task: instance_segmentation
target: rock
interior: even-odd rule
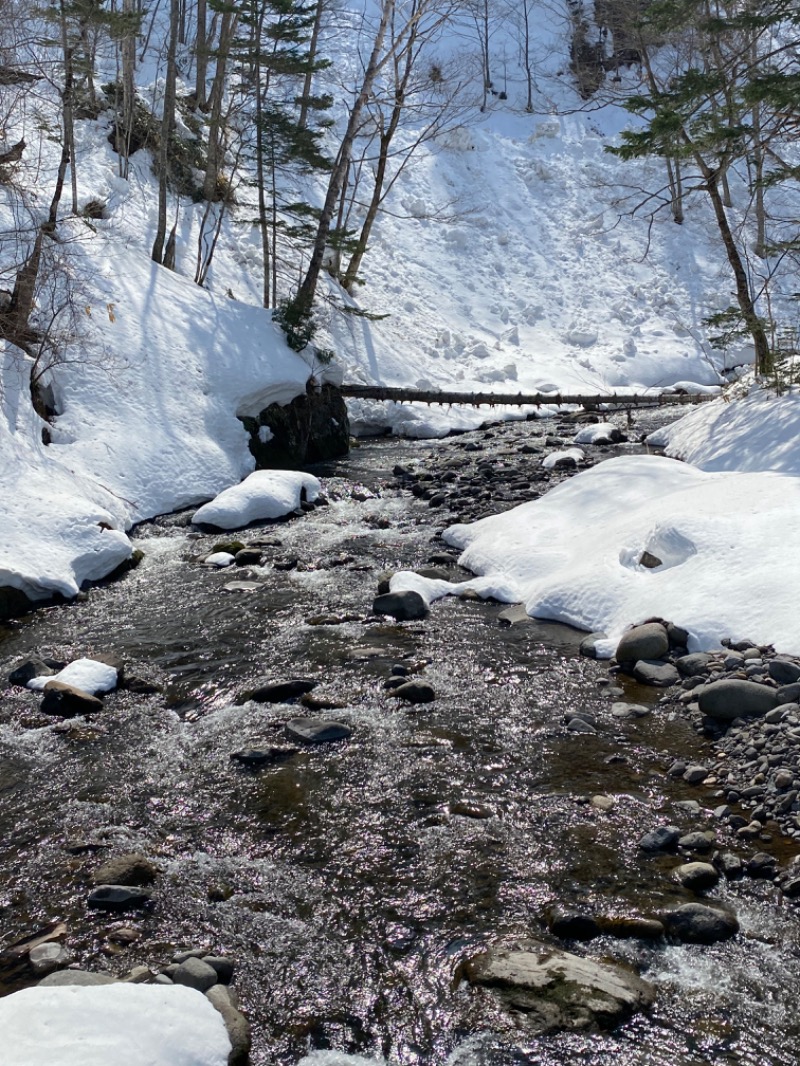
[[[599,656],[597,645],[601,642],[607,640],[607,635],[602,632],[594,632],[586,635],[581,641],[579,648],[579,654],[596,660]]]
[[[266,681],[242,692],[239,697],[239,702],[243,703],[250,700],[262,703],[283,703],[303,695],[313,690],[319,683],[310,679],[296,678],[283,681]]]
[[[664,935],[664,926],[662,922],[656,919],[633,916],[624,916],[622,917],[598,917],[598,922],[601,932],[619,939],[642,939],[646,940],[659,939]]]
[[[615,807],[616,803],[615,799],[610,796],[597,794],[591,798],[591,805],[597,809],[605,812],[609,812]]]
[[[34,657],[17,663],[8,676],[8,683],[17,686],[26,687],[29,681],[36,677],[51,676],[63,668],[63,664],[50,660]]]
[[[694,831],[681,836],[678,841],[678,846],[686,850],[704,853],[710,852],[714,845],[714,832]]]
[[[352,729],[342,723],[320,719],[299,718],[288,721],[285,726],[285,731],[290,738],[305,743],[314,744],[330,742],[348,738],[352,735]]]
[[[170,976],[174,984],[183,985],[205,993],[219,980],[215,969],[202,960],[192,957],[179,964],[175,970]]]
[[[602,964],[555,949],[551,946],[534,940],[524,940],[505,947],[491,947],[485,952],[468,960],[464,965],[464,975],[471,984],[491,987],[510,1009],[524,1012],[525,1022],[538,1033],[560,1030],[594,1031],[613,1028],[636,1012],[648,1008],[654,1002],[654,991],[651,985],[626,969]]]
[[[592,735],[597,735],[597,729],[589,722],[576,716],[572,716],[568,721],[566,725],[567,730],[574,733],[580,733]]]
[[[613,717],[621,719],[632,719],[639,718],[649,715],[650,711],[646,706],[638,704],[630,704],[622,702],[614,702],[611,707],[611,713]]]
[[[759,852],[749,858],[745,865],[745,871],[748,876],[754,879],[758,879],[773,880],[777,874],[777,859],[773,856],[764,852]]]
[[[509,626],[530,624],[534,621],[528,614],[523,604],[515,604],[501,612],[496,618],[500,624]]]
[[[77,969],[65,969],[50,974],[37,983],[39,987],[86,986],[105,985],[114,983],[114,978],[104,974]]]
[[[646,852],[654,852],[674,850],[681,835],[680,831],[677,827],[671,826],[663,826],[645,834],[639,841],[639,847]]]
[[[722,875],[728,880],[734,880],[742,877],[744,872],[744,866],[740,857],[730,852],[725,852],[714,858],[715,862]]]
[[[795,682],[780,687],[775,694],[777,704],[780,705],[788,703],[796,703],[800,702],[800,682]]]
[[[680,679],[678,672],[672,663],[649,659],[639,659],[633,667],[633,675],[639,683],[659,687],[668,687],[677,683]]]
[[[90,909],[99,909],[113,911],[121,911],[141,908],[151,901],[151,893],[144,889],[112,884],[113,885],[100,885],[89,894],[87,902]]]
[[[234,560],[237,566],[256,566],[260,564],[262,556],[262,552],[260,548],[254,547],[244,547],[234,553]]]
[[[347,408],[339,388],[333,383],[318,384],[310,379],[305,392],[284,406],[275,402],[264,409],[255,417],[239,417],[249,435],[249,448],[258,469],[296,469],[311,463],[320,462],[346,455],[349,449],[350,429]]]
[[[92,880],[95,885],[145,886],[151,884],[156,880],[158,873],[157,867],[143,855],[138,853],[132,853],[110,859],[97,868],[92,875]]]
[[[735,916],[731,913],[697,903],[687,903],[665,914],[663,918],[668,934],[686,943],[710,944],[728,939],[735,935],[739,929],[739,923]]]
[[[234,963],[232,959],[226,957],[212,956],[204,956],[202,961],[213,968],[217,975],[218,981],[224,985],[229,985],[233,977],[234,969]]]
[[[691,764],[686,768],[681,776],[687,783],[692,785],[699,784],[707,778],[709,774],[708,768],[698,764]]]
[[[44,687],[44,694],[40,708],[44,713],[59,715],[65,717],[73,717],[79,715],[95,713],[103,709],[103,702],[96,697],[61,681],[48,681]]]
[[[703,686],[697,690],[701,712],[717,720],[731,721],[737,718],[762,716],[785,700],[779,699],[775,689],[750,681],[726,678]]]
[[[432,686],[424,681],[413,680],[404,682],[395,687],[391,693],[392,696],[403,700],[412,704],[420,704],[432,702],[436,699],[436,694]]]
[[[151,983],[155,978],[148,966],[141,965],[133,968],[123,977],[120,979],[122,983],[135,984]]]
[[[692,891],[702,891],[713,887],[720,881],[720,874],[710,863],[700,862],[690,862],[679,866],[673,871],[673,875],[680,884]]]
[[[660,623],[652,622],[636,626],[624,633],[617,647],[615,655],[618,662],[635,662],[639,660],[661,660],[669,654],[669,641],[665,626]]]
[[[32,968],[35,974],[45,974],[68,964],[71,958],[71,953],[61,944],[54,941],[33,946],[27,954]]]
[[[428,613],[428,607],[424,599],[419,593],[412,590],[391,592],[375,597],[372,608],[374,614],[388,614],[400,621],[414,620],[425,618]]]
[[[285,761],[297,753],[299,749],[288,745],[272,746],[265,749],[246,749],[231,753],[230,759],[250,768],[256,768],[266,765]]]
[[[553,935],[562,939],[568,939],[586,941],[593,939],[600,935],[601,931],[597,921],[593,916],[583,913],[556,909],[547,915],[547,925],[549,930]]]
[[[685,649],[688,643],[690,634],[686,629],[671,622],[666,625],[669,643],[671,649]]]
[[[229,991],[225,985],[218,984],[213,986],[206,992],[206,996],[221,1015],[225,1024],[231,1044],[231,1051],[228,1058],[228,1066],[247,1066],[251,1044],[251,1033],[249,1023],[245,1017],[234,1005],[231,999]]]
[[[769,662],[768,671],[770,677],[782,686],[788,685],[800,681],[800,664],[792,660],[778,657]]]
[[[679,657],[676,661],[675,664],[680,674],[684,677],[696,677],[708,675],[709,670],[709,665],[712,660],[711,655],[704,653],[694,653]]]

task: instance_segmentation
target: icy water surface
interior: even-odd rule
[[[195,560],[225,536],[191,535],[179,518],[163,519],[138,531],[145,562],[120,582],[91,592],[87,603],[45,610],[0,633],[0,677],[30,652],[66,659],[110,650],[165,685],[164,693],[115,692],[95,719],[64,724],[39,714],[37,696],[6,686],[0,706],[0,943],[9,943],[57,919],[68,923],[68,943],[83,964],[119,975],[138,963],[163,966],[177,949],[203,945],[237,960],[236,986],[254,1029],[253,1064],[295,1064],[309,1053],[329,1050],[404,1063],[668,1066],[714,1063],[796,1065],[800,1023],[794,1000],[800,976],[799,926],[793,910],[777,906],[771,886],[747,881],[720,890],[738,912],[745,933],[727,945],[693,947],[600,939],[574,950],[633,964],[659,986],[655,1010],[610,1035],[529,1036],[523,1018],[503,1016],[457,979],[459,964],[484,943],[507,937],[543,934],[543,914],[554,902],[618,915],[651,914],[687,899],[669,878],[677,859],[642,856],[638,836],[660,823],[706,829],[716,799],[668,779],[663,772],[676,755],[702,756],[702,743],[683,720],[655,710],[649,718],[613,724],[604,666],[577,657],[578,634],[556,625],[500,625],[502,606],[451,599],[436,604],[425,622],[394,624],[369,614],[380,572],[424,565],[445,546],[435,536],[448,517],[393,486],[392,468],[462,448],[465,438],[433,443],[378,442],[362,445],[349,460],[320,470],[332,503],[298,519],[237,535],[245,542],[266,537],[265,565],[249,569],[256,591],[223,591],[242,571],[210,572]],[[313,694],[342,706],[323,713],[354,728],[350,741],[306,749],[254,773],[231,761],[232,751],[285,744],[284,721],[308,711],[296,704],[232,706],[238,691],[264,678],[307,677],[320,682]],[[106,855],[132,850],[149,853],[163,870],[152,911],[116,922],[85,909],[90,871]],[[416,708],[402,705],[382,688],[393,664],[422,667],[439,698]],[[597,712],[604,726],[597,736],[567,734],[562,715],[577,708]],[[111,928],[124,923],[142,935],[124,949],[107,939]],[[539,429],[519,424],[497,431],[496,441],[522,442]],[[706,813],[695,816],[674,804],[698,798]],[[611,812],[587,802],[596,793],[615,798]],[[659,694],[630,687],[628,697],[655,703]],[[341,624],[310,624],[329,614],[353,617]]]

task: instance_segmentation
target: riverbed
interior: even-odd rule
[[[656,825],[717,829],[720,846],[737,850],[710,816],[716,799],[664,774],[675,757],[700,755],[705,743],[678,713],[659,704],[661,692],[609,677],[606,666],[578,655],[581,633],[551,623],[503,623],[504,604],[452,598],[436,603],[423,621],[400,623],[370,614],[380,577],[395,570],[442,566],[454,580],[466,577],[439,536],[445,526],[540,494],[570,471],[541,477],[541,457],[559,446],[557,424],[513,423],[433,443],[384,440],[363,443],[344,461],[316,470],[329,502],[289,521],[249,528],[235,537],[262,550],[260,565],[217,571],[201,561],[226,535],[196,532],[185,515],[164,516],[134,534],[144,562],[121,580],[90,590],[84,602],[45,609],[0,630],[0,677],[33,652],[60,660],[114,652],[151,692],[118,689],[94,718],[64,721],[41,714],[37,695],[3,684],[0,712],[0,921],[4,944],[63,920],[74,961],[118,975],[139,964],[161,968],[178,949],[201,946],[236,960],[235,984],[253,1028],[253,1066],[295,1064],[310,1052],[329,1049],[399,1063],[667,1066],[733,1063],[785,1066],[796,1063],[800,1024],[793,1001],[800,974],[800,922],[770,884],[744,879],[711,892],[735,909],[743,932],[729,943],[703,946],[602,938],[569,949],[633,965],[658,988],[655,1009],[610,1034],[529,1036],[523,1019],[490,1012],[459,978],[459,965],[483,945],[509,937],[540,936],[553,905],[590,909],[611,916],[650,916],[693,897],[671,880],[676,856],[648,857],[636,841]],[[117,922],[86,909],[91,871],[104,857],[141,850],[161,868],[152,909]],[[353,729],[349,740],[299,749],[253,771],[230,757],[246,748],[287,747],[285,721],[312,713],[334,718]],[[239,694],[259,680],[312,679],[320,711],[296,704],[235,704]],[[435,702],[409,707],[384,687],[394,667],[427,680],[436,692]],[[401,472],[452,471],[453,509],[424,495]],[[597,718],[597,735],[569,733],[563,717],[578,708]],[[652,713],[628,722],[610,716],[613,699],[648,705]],[[124,946],[108,935],[123,923],[137,935]],[[587,448],[594,462],[621,450]],[[457,504],[459,480],[477,490]],[[776,840],[784,859],[797,848]]]

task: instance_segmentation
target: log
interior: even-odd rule
[[[400,402],[415,402],[444,405],[461,404],[471,406],[563,406],[570,405],[591,408],[601,408],[615,407],[624,409],[675,404],[696,404],[716,398],[706,394],[664,393],[621,395],[615,393],[583,395],[542,393],[524,394],[450,392],[443,390],[428,390],[370,385],[342,384],[341,391],[345,397]]]

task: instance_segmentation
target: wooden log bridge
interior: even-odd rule
[[[716,398],[707,394],[665,393],[620,395],[615,393],[586,395],[582,394],[541,393],[524,394],[451,392],[446,390],[424,390],[401,387],[389,387],[374,385],[342,384],[341,391],[345,397],[388,401],[448,405],[459,404],[471,406],[553,406],[572,405],[592,409],[615,407],[623,409],[680,404],[695,404]]]

